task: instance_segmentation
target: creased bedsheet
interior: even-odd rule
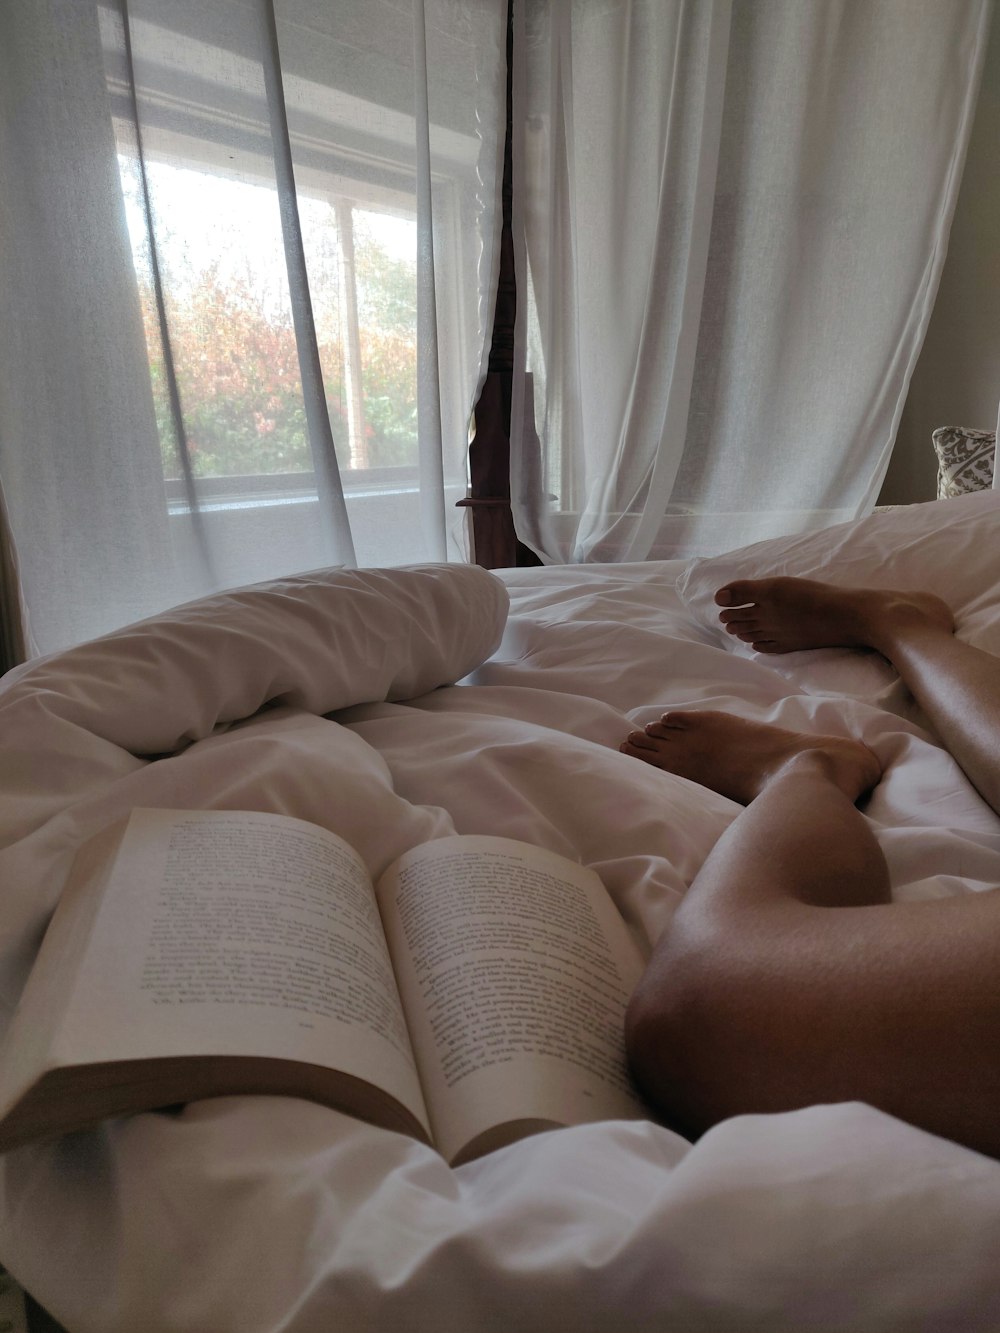
[[[889,766],[869,809],[900,897],[979,891],[1000,883],[1000,821],[981,801],[889,675],[856,655],[800,654],[777,662],[738,653],[714,625],[705,590],[737,572],[863,573],[871,584],[911,580],[950,596],[970,637],[1000,623],[1000,500],[969,497],[866,520],[791,550],[768,542],[710,568],[711,562],[507,571],[502,581],[468,567],[311,575],[212,599],[18,671],[0,687],[0,1006],[7,1021],[76,847],[135,804],[272,809],[310,819],[347,837],[376,873],[411,844],[458,830],[521,837],[595,866],[641,946],[649,948],[737,807],[683,779],[652,770],[616,752],[624,732],[669,707],[721,707],[788,725],[858,734]],[[302,1101],[243,1097],[194,1103],[178,1116],[144,1115],[7,1155],[0,1166],[0,1259],[71,1333],[258,1330],[987,1329],[1000,1327],[1000,1165],[856,1103],[729,1120],[693,1145],[652,1122],[597,1124],[538,1136],[454,1171],[424,1146]],[[941,550],[957,553],[949,582]]]

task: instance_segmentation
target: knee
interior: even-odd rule
[[[710,1022],[717,988],[708,968],[689,966],[666,970],[660,975],[648,971],[632,996],[626,1012],[625,1029],[626,1052],[634,1080],[656,1114],[671,1127],[693,1138],[730,1113],[723,1104],[727,1081],[717,1066],[715,1041]]]
[[[659,1098],[653,1090],[662,1082],[669,1081],[668,1067],[673,1063],[676,1048],[669,1004],[661,993],[652,995],[644,977],[630,999],[625,1016],[625,1048],[631,1074],[644,1095],[659,1109]]]

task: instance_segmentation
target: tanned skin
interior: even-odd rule
[[[988,1155],[1000,1158],[1000,889],[924,902],[891,903],[886,862],[858,803],[880,781],[877,757],[859,741],[793,732],[718,712],[673,712],[629,735],[621,750],[656,767],[683,775],[746,805],[710,854],[656,948],[629,1006],[625,1030],[629,1057],[639,1085],[668,1123],[693,1136],[734,1114],[782,1111],[817,1103],[859,1100]],[[715,595],[725,630],[767,655],[835,645],[874,650],[890,661],[980,795],[1000,814],[1000,659],[955,639],[952,613],[938,597],[881,590],[840,589],[806,579],[776,578],[730,583]]]

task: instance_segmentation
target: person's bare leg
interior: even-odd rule
[[[660,719],[632,732],[620,746],[620,751],[661,769],[680,774],[747,806],[782,769],[805,751],[820,751],[826,768],[853,801],[879,781],[882,772],[878,759],[868,747],[853,739],[797,732],[716,711],[685,710],[664,713]]]
[[[875,640],[887,635],[891,647],[900,633],[928,622],[951,636],[954,626],[953,616],[944,602],[930,594],[863,588],[843,588],[803,578],[779,577],[756,580],[736,580],[719,589],[714,598],[721,609],[719,619],[729,633],[752,645],[760,653],[778,654],[820,647],[843,646],[884,650]]]
[[[985,800],[1000,814],[1000,658],[956,639],[951,613],[943,601],[931,595],[867,589],[842,589],[804,579],[778,578],[732,582],[715,595],[726,630],[764,654],[777,654],[809,648],[839,646],[866,648],[879,652],[891,662],[948,749]]]
[[[656,948],[628,1009],[626,1045],[639,1086],[668,1122],[694,1135],[733,1114],[787,1110],[822,1102],[860,1100],[986,1153],[1000,1154],[1000,893],[987,893],[923,903],[890,904],[886,866],[870,828],[853,803],[873,781],[870,752],[858,743],[838,741],[833,755],[817,737],[804,737],[797,751],[784,730],[743,723],[727,738],[724,714],[687,714],[689,742],[654,735],[645,761],[683,772],[718,790],[732,790],[730,754],[738,742],[759,759],[756,779],[748,760],[739,781],[749,804],[712,851]]]

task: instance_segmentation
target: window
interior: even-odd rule
[[[296,510],[295,523],[316,524],[322,470],[312,456],[286,265],[266,77],[244,26],[223,41],[204,19],[205,39],[181,0],[164,0],[155,6],[130,5],[131,70],[116,13],[104,13],[105,56],[125,205],[147,344],[168,511],[172,519],[247,524],[278,508]],[[373,101],[363,64],[342,30],[371,16],[347,3],[280,30],[282,78],[315,336],[339,473],[359,563],[402,563],[428,558],[418,426],[416,154],[411,67],[412,15],[405,8],[386,11],[399,28],[399,71],[382,69],[378,103]],[[443,101],[431,126],[444,493],[446,513],[465,494],[469,407],[479,366],[470,362],[468,331],[484,321],[482,293],[468,277],[490,267],[477,240],[482,141],[452,125]],[[165,357],[147,217],[148,200],[170,355]],[[320,563],[304,550],[287,556],[288,568]],[[183,430],[178,432],[169,389],[172,368]],[[133,129],[138,110],[142,152]]]

